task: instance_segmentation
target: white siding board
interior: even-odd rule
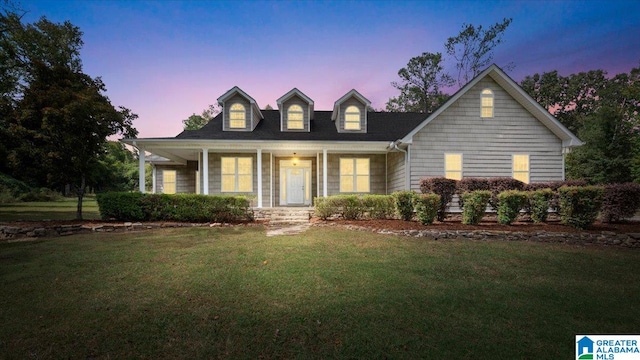
[[[484,78],[424,128],[414,135],[411,147],[411,188],[419,191],[419,179],[425,177],[444,176],[444,153],[463,153],[463,177],[474,177],[512,176],[512,154],[530,154],[530,181],[535,182],[562,179],[562,141],[541,123],[490,78]],[[485,88],[490,88],[494,93],[494,118],[480,118],[480,92]]]

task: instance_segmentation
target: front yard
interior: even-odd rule
[[[231,228],[167,229],[135,233],[88,234],[40,241],[0,243],[0,279],[2,287],[0,302],[0,358],[425,358],[566,358],[574,356],[575,334],[592,333],[636,334],[640,308],[640,252],[628,249],[495,241],[435,241],[315,227],[297,236],[266,238],[264,228],[239,226]]]

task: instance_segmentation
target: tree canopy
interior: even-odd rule
[[[2,121],[0,139],[4,146],[0,151],[6,155],[7,162],[2,170],[35,186],[58,188],[71,184],[78,198],[78,218],[82,217],[82,198],[88,185],[96,186],[106,179],[99,176],[100,158],[105,152],[108,137],[118,134],[134,138],[137,134],[132,122],[138,117],[125,107],[114,108],[105,93],[107,88],[100,78],[93,78],[83,73],[80,52],[82,45],[82,33],[79,28],[68,22],[57,24],[43,18],[32,24],[23,24],[20,16],[13,12],[5,10],[0,16],[0,59],[5,60],[0,67],[0,80],[1,92],[0,109]]]
[[[194,113],[186,119],[181,122],[183,122],[184,130],[197,130],[201,128],[214,118],[220,111],[217,105],[213,104],[208,106],[209,107],[201,112],[200,116]]]
[[[456,67],[458,71],[457,82],[459,87],[462,87],[478,74],[485,68],[491,64],[493,60],[493,49],[502,42],[502,37],[505,31],[512,22],[512,18],[506,18],[501,22],[497,23],[485,30],[481,25],[475,26],[471,24],[463,24],[462,29],[458,35],[454,37],[449,37],[445,45],[447,54],[457,60]]]
[[[634,68],[628,73],[621,73],[609,78],[604,70],[596,70],[563,76],[554,71],[525,77],[521,84],[524,90],[549,111],[563,124],[585,142],[583,146],[576,148],[567,157],[567,177],[572,178],[581,178],[593,183],[640,181],[640,68]]]

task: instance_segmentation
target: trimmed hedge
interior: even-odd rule
[[[498,194],[498,205],[497,216],[499,224],[507,225],[511,224],[518,216],[521,210],[525,205],[527,201],[527,193],[523,191],[513,190],[508,190]]]
[[[382,219],[393,218],[395,211],[395,205],[393,197],[388,195],[377,195],[373,194],[371,195],[366,195],[362,196],[362,204],[365,214],[368,214],[368,217],[374,219]]]
[[[413,199],[416,194],[412,191],[397,191],[392,194],[393,198],[394,198],[396,210],[401,219],[405,221],[411,221],[413,217],[414,205]]]
[[[578,187],[572,186],[564,186],[558,189],[559,193],[560,207],[560,215],[562,223],[581,229],[585,229],[593,223],[597,217],[602,204],[603,192],[603,187],[591,186]]]
[[[338,215],[345,219],[352,220],[365,217],[376,219],[385,219],[393,216],[395,206],[393,197],[389,195],[366,195],[362,196],[356,195],[333,195],[326,198],[318,197],[314,198],[315,215],[324,220],[333,216]]]
[[[419,194],[414,197],[414,202],[416,210],[417,217],[421,224],[425,225],[432,224],[434,220],[438,214],[441,207],[441,196],[437,194]]]
[[[550,205],[550,202],[554,195],[554,192],[549,188],[544,188],[542,189],[528,192],[528,211],[530,214],[532,220],[537,223],[545,222],[547,218]]]
[[[437,213],[438,221],[445,221],[446,216],[449,205],[456,191],[457,185],[457,180],[448,179],[443,177],[435,177],[433,178],[425,178],[420,180],[420,188],[422,193],[425,194],[430,193],[440,195],[440,202]]]
[[[97,200],[101,216],[105,220],[112,219],[123,221],[173,221],[196,222],[226,222],[253,221],[253,216],[249,199],[243,196],[215,196],[188,194],[177,194],[173,195],[163,194],[145,194],[134,192],[110,192],[97,194]]]
[[[607,184],[604,188],[604,195],[602,207],[602,221],[607,223],[623,220],[623,219],[633,217],[640,208],[640,184],[632,183],[622,183],[620,184]]]
[[[518,180],[508,177],[496,177],[488,179],[488,182],[491,193],[492,194],[489,200],[489,204],[494,211],[498,211],[499,203],[498,194],[510,190],[516,190],[520,191],[524,189],[525,184]]]
[[[465,193],[470,192],[481,190],[490,190],[488,179],[484,178],[464,178],[457,182],[457,187],[456,192],[458,195],[458,203],[460,208],[464,208],[464,201],[461,195]]]
[[[486,190],[480,190],[476,191],[470,192],[460,195],[463,197],[464,204],[462,218],[462,223],[465,224],[474,225],[479,223],[484,215],[486,211],[487,204],[491,196],[491,192]]]

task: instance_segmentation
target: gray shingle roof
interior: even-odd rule
[[[198,130],[184,131],[175,137],[175,139],[214,140],[220,139],[229,140],[292,140],[341,141],[395,141],[406,135],[424,120],[429,114],[417,113],[373,112],[368,112],[367,117],[368,124],[366,133],[338,133],[335,124],[331,119],[331,111],[314,111],[310,132],[280,131],[280,112],[276,110],[261,110],[264,117],[253,131],[222,131],[222,113],[218,115],[202,128]]]

